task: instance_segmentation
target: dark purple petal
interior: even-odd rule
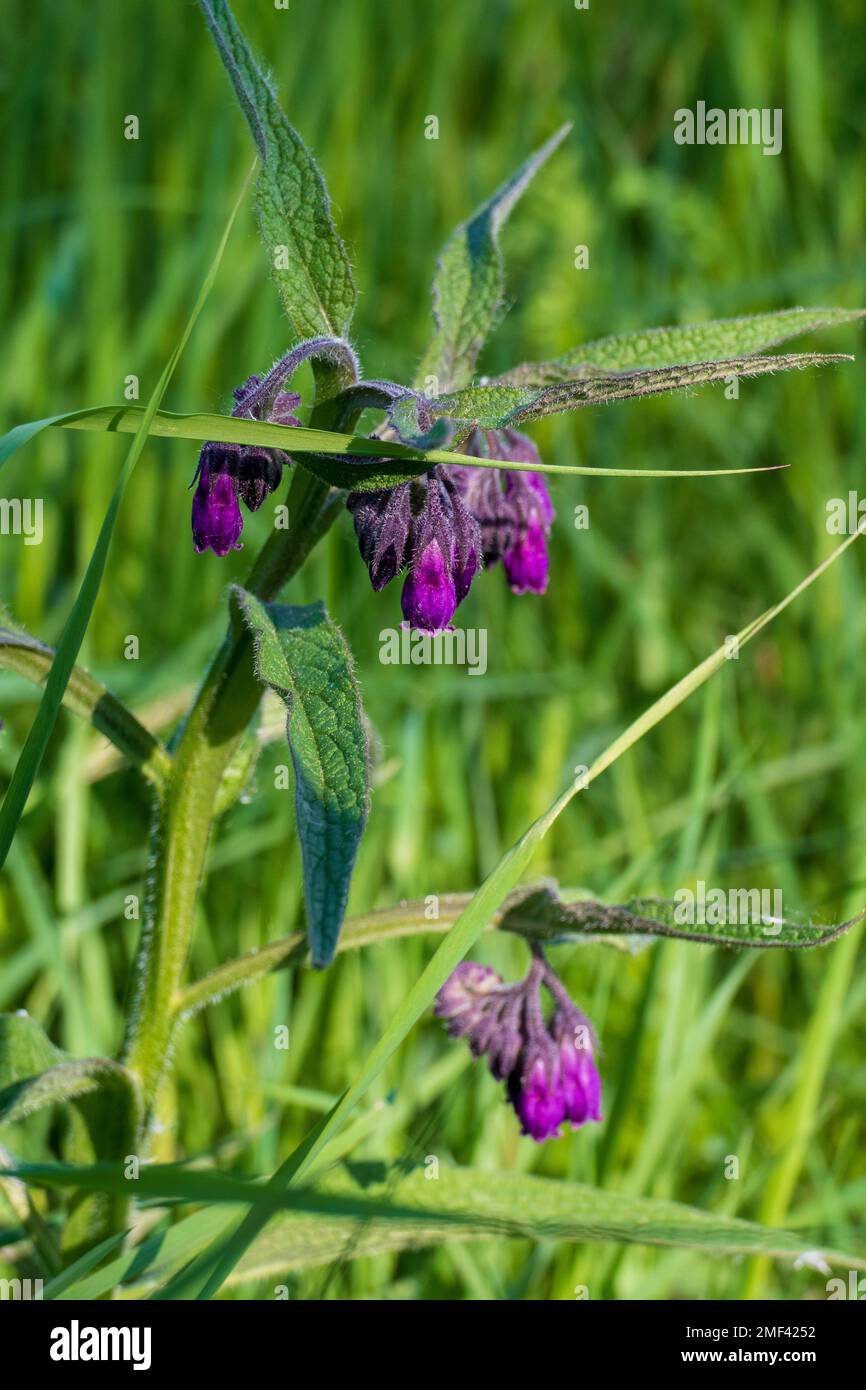
[[[479,568],[479,557],[482,542],[478,522],[466,505],[460,489],[445,468],[437,467],[427,490],[435,489],[437,500],[435,508],[431,503],[430,509],[438,513],[439,526],[436,530],[444,553],[450,553],[452,573],[458,604],[463,601]],[[419,541],[424,544],[423,530]],[[450,544],[450,552],[445,548]]]
[[[274,492],[281,482],[283,467],[290,462],[288,455],[281,451],[255,447],[244,447],[238,467],[238,490],[241,499],[251,512],[258,510],[267,496]]]
[[[238,502],[236,481],[227,473],[212,474],[206,469],[201,473],[192,504],[192,526],[195,549],[199,554],[211,548],[217,556],[223,557],[233,549],[240,548],[239,538],[243,528],[243,521]]]
[[[367,565],[374,590],[380,592],[404,567],[411,552],[411,540],[414,524],[411,482],[392,489],[349,493],[346,500],[347,509],[352,513],[361,556]]]
[[[558,1057],[554,1048],[545,1050],[530,1048],[521,1071],[512,1073],[508,1086],[509,1099],[520,1119],[522,1132],[537,1142],[559,1136],[560,1127],[565,1117],[565,1102],[562,1090]]]

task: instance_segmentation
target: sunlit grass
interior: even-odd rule
[[[427,339],[431,249],[528,150],[567,117],[577,131],[505,238],[514,306],[483,365],[492,372],[618,327],[805,303],[862,302],[864,189],[856,111],[856,8],[795,5],[779,46],[774,5],[696,6],[687,30],[669,3],[637,34],[625,15],[466,0],[443,26],[430,5],[337,4],[323,28],[311,6],[280,13],[237,0],[238,18],[274,68],[284,101],[322,163],[363,288],[355,331],[369,371],[408,378]],[[566,781],[673,680],[830,553],[824,502],[859,486],[866,418],[860,368],[743,385],[735,403],[716,390],[556,419],[533,428],[549,462],[661,468],[789,464],[785,475],[688,482],[554,480],[553,578],[546,598],[513,600],[495,571],[474,585],[464,622],[490,630],[488,677],[378,664],[379,630],[395,624],[396,594],[371,595],[345,518],[295,588],[298,602],[321,594],[355,646],[366,705],[381,742],[381,775],[349,910],[473,886]],[[556,964],[603,1037],[607,1124],[540,1150],[522,1141],[489,1076],[443,1066],[450,1047],[432,1021],[414,1031],[365,1104],[379,1107],[354,1157],[418,1159],[431,1152],[466,1164],[562,1176],[813,1230],[842,1249],[862,1244],[863,979],[853,938],[825,953],[751,959],[665,943],[631,959],[596,947],[557,953]],[[20,3],[15,133],[2,143],[3,237],[0,276],[7,368],[0,382],[4,423],[120,397],[127,374],[138,374],[145,401],[177,336],[249,160],[248,145],[192,6],[97,3],[95,16]],[[562,815],[534,867],[609,898],[671,890],[689,879],[781,886],[786,901],[830,921],[863,905],[863,558],[852,554],[758,644]],[[137,924],[123,919],[124,895],[141,891],[147,811],[128,772],[102,773],[88,737],[63,715],[5,876],[0,903],[0,1004],[27,1009],[79,1055],[115,1049]],[[281,974],[221,1004],[183,1033],[157,1157],[213,1155],[252,1173],[272,1170],[320,1113],[303,1089],[338,1095],[419,976],[432,943],[410,939],[340,959],[326,976]],[[162,711],[170,728],[223,627],[223,590],[246,561],[195,557],[187,528],[195,446],[151,440],[131,483],[84,658],[136,710]],[[699,1253],[504,1243],[340,1264],[325,1294],[571,1298],[578,1282],[600,1297],[807,1296],[824,1282],[784,1265],[753,1271]],[[3,598],[35,634],[55,642],[95,540],[119,464],[118,441],[51,431],[4,473],[3,495],[45,496],[45,544],[2,538]],[[298,925],[298,853],[266,749],[253,797],[221,826],[194,948],[194,975]],[[225,409],[233,385],[283,351],[287,338],[251,220],[242,216],[221,273],[165,404],[172,410]],[[756,89],[792,113],[779,161],[749,149],[686,150],[671,143],[672,110],[714,92],[751,105]],[[0,677],[0,772],[10,772],[34,712],[32,689]],[[484,959],[516,974],[526,948],[498,938],[479,947]],[[293,1276],[297,1296],[321,1296],[322,1273]],[[856,329],[815,345],[859,351]],[[140,115],[140,141],[122,139],[125,113]],[[273,1050],[275,1024],[290,1024],[290,1051]],[[573,270],[575,244],[591,246],[590,271]],[[576,502],[590,506],[589,531],[570,524]],[[423,139],[427,113],[440,114],[440,141]],[[126,634],[139,635],[141,659],[123,660]],[[724,1180],[727,1154],[740,1156],[740,1180]],[[248,524],[250,553],[267,522]]]

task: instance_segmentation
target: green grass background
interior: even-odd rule
[[[292,0],[289,10],[237,0],[236,16],[273,71],[286,110],[320,160],[362,292],[353,334],[368,374],[410,380],[430,331],[429,288],[435,254],[451,228],[566,118],[575,131],[514,214],[505,234],[511,309],[481,365],[490,372],[617,330],[798,304],[866,304],[862,10],[856,0],[696,0],[576,11],[568,0],[461,0],[457,3]],[[860,486],[866,427],[861,363],[742,384],[737,402],[718,389],[561,416],[532,430],[549,462],[654,468],[789,464],[785,474],[706,480],[555,479],[551,583],[544,598],[513,598],[498,570],[478,579],[461,617],[489,634],[489,673],[380,666],[379,633],[399,620],[398,587],[373,596],[346,516],[291,591],[296,602],[322,594],[355,649],[367,709],[378,737],[378,782],[349,910],[472,887],[572,775],[673,680],[791,587],[836,544],[825,528],[825,502]],[[863,1248],[866,981],[853,936],[818,954],[733,954],[665,943],[632,958],[598,947],[555,951],[555,962],[602,1037],[606,1123],[539,1148],[522,1138],[496,1084],[429,1020],[413,1032],[380,1082],[357,1157],[442,1160],[571,1178],[809,1230],[838,1247]],[[191,305],[252,155],[246,129],[195,6],[168,0],[96,0],[76,6],[9,0],[0,70],[0,317],[4,326],[2,425],[120,397],[132,372],[146,400]],[[613,901],[705,881],[723,886],[782,888],[785,905],[830,921],[866,902],[863,557],[856,549],[759,641],[570,807],[542,847],[533,869]],[[26,1007],[62,1046],[82,1055],[117,1049],[137,924],[123,920],[124,894],[141,893],[148,798],[131,772],[106,772],[90,732],[63,714],[6,869],[0,901],[0,1008]],[[322,976],[283,973],[213,1008],[183,1033],[159,1157],[208,1155],[248,1172],[269,1171],[352,1077],[428,958],[433,942],[418,938],[347,955]],[[82,660],[156,726],[175,723],[223,629],[225,585],[242,577],[269,518],[246,519],[247,551],[224,561],[192,554],[188,515],[195,446],[152,440],[128,491]],[[362,1260],[291,1279],[292,1297],[571,1298],[577,1283],[603,1298],[824,1297],[820,1274],[687,1252],[498,1242]],[[122,441],[50,431],[7,465],[0,493],[45,498],[45,543],[0,537],[1,597],[35,635],[56,641],[122,461]],[[261,758],[254,794],[220,825],[193,952],[193,974],[298,926],[299,858],[288,795],[273,788],[278,744]],[[227,409],[234,386],[285,350],[288,335],[249,208],[240,216],[215,287],[165,402],[169,410]],[[673,112],[696,103],[783,108],[784,153],[674,145]],[[36,706],[32,689],[0,676],[0,774],[10,772]],[[485,938],[478,955],[514,975],[526,965],[521,942]],[[801,344],[858,353],[862,334],[852,326]],[[574,530],[575,504],[589,505],[590,529]],[[139,141],[123,139],[126,115],[140,117]],[[590,246],[590,269],[573,268],[576,245]],[[291,1027],[288,1052],[271,1043],[280,1023]],[[139,637],[140,659],[123,659],[127,635]],[[428,114],[440,119],[439,141],[423,138]],[[725,1179],[726,1156],[739,1157],[740,1178]],[[268,1282],[240,1292],[270,1298]]]

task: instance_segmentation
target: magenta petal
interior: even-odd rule
[[[560,1045],[560,1062],[562,1081],[562,1090],[567,1118],[575,1129],[589,1121],[600,1121],[601,1081],[590,1047],[577,1047],[571,1039],[565,1038]]]
[[[512,1103],[521,1122],[522,1132],[540,1143],[549,1138],[558,1137],[560,1127],[565,1117],[565,1104],[560,1082],[558,1061],[554,1053],[548,1060],[538,1055],[515,1085],[513,1076],[510,1088]]]
[[[541,525],[533,524],[503,557],[504,566],[510,587],[515,594],[533,593],[540,594],[545,592],[548,580],[549,565],[545,533]]]
[[[454,581],[436,541],[430,543],[412,564],[404,584],[401,600],[403,614],[412,627],[427,632],[437,632],[449,626],[457,605],[457,596]]]

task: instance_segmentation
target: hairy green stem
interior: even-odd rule
[[[147,888],[143,932],[135,967],[136,985],[124,1049],[124,1062],[140,1077],[148,1122],[170,1053],[175,1015],[175,995],[181,984],[190,949],[197,902],[217,800],[225,770],[259,703],[262,691],[253,671],[251,637],[233,625],[215,658],[177,740],[164,797],[156,808],[150,846],[151,873]],[[338,495],[303,469],[296,470],[289,496],[290,529],[273,532],[253,567],[247,586],[261,599],[272,599],[299,568],[336,516]]]

